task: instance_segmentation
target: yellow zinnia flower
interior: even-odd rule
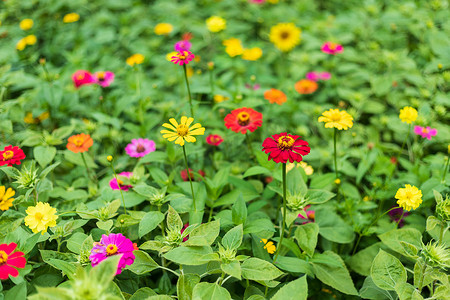
[[[21,38],[23,39],[20,39],[16,45],[16,49],[20,51],[24,50],[27,44],[25,38]]]
[[[226,46],[225,52],[231,57],[234,57],[240,55],[244,52],[244,49],[242,45],[240,40],[236,38],[233,38],[223,41],[223,45]]]
[[[228,97],[221,95],[218,94],[214,95],[214,102],[217,103],[221,103],[221,102],[229,100],[229,97]]]
[[[25,19],[21,21],[19,25],[20,28],[25,31],[30,29],[32,28],[34,23],[32,19]]]
[[[258,47],[254,47],[254,48],[244,50],[242,55],[242,59],[251,61],[255,61],[259,59],[262,55],[263,53],[262,49]]]
[[[402,122],[407,122],[405,123],[410,124],[416,120],[418,116],[418,114],[417,110],[412,107],[406,106],[400,110],[399,118],[400,118]]]
[[[344,110],[343,111],[339,111],[339,109],[331,109],[329,110],[324,112],[318,119],[319,122],[325,122],[325,128],[336,128],[339,130],[343,130],[341,129],[347,130],[347,129],[352,127],[353,125],[353,117]]]
[[[398,199],[397,204],[404,209],[408,211],[412,209],[414,209],[414,210],[418,208],[422,202],[422,192],[417,187],[407,184],[406,183],[405,188],[399,188],[395,196],[396,199]]]
[[[35,35],[29,35],[24,38],[24,39],[27,45],[34,45],[37,41],[37,39]]]
[[[15,191],[11,188],[9,188],[6,190],[5,186],[0,186],[0,210],[5,211],[9,209],[12,205],[12,203],[14,200],[14,198],[11,198],[15,195]]]
[[[200,123],[197,123],[191,126],[190,126],[195,119],[191,117],[182,116],[180,124],[179,125],[174,118],[170,118],[169,121],[171,124],[165,122],[162,126],[171,130],[163,130],[159,133],[163,134],[163,138],[165,138],[169,141],[175,141],[175,144],[180,144],[178,145],[183,146],[185,142],[196,142],[194,135],[204,135],[205,129]]]
[[[133,54],[133,55],[128,58],[127,57],[126,63],[131,66],[133,66],[137,64],[142,64],[144,60],[144,56],[141,54]]]
[[[269,254],[271,254],[275,253],[276,249],[276,247],[272,241],[268,241],[267,239],[261,239],[261,243],[262,242],[265,244],[264,249],[266,249]]]
[[[272,27],[270,31],[270,41],[280,50],[284,52],[290,51],[292,49],[298,44],[300,43],[301,29],[296,27],[294,23],[281,23]]]
[[[178,52],[174,51],[171,52],[166,55],[166,60],[170,62],[171,62],[172,57],[176,55]]]
[[[63,22],[66,23],[71,23],[76,22],[80,19],[80,15],[76,13],[68,13],[70,14],[66,14],[63,18]]]
[[[206,24],[209,31],[212,32],[219,32],[225,29],[226,29],[226,20],[218,16],[212,16],[206,20]]]
[[[167,23],[160,23],[156,25],[154,29],[155,34],[160,35],[166,35],[170,34],[173,30],[173,26],[171,24]]]
[[[29,227],[34,233],[40,232],[43,234],[47,231],[48,227],[52,227],[56,226],[56,220],[58,217],[56,214],[56,209],[52,207],[47,203],[38,202],[36,206],[32,206],[28,207],[26,211],[27,215],[25,218],[25,225]]]

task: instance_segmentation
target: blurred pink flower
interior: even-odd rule
[[[247,83],[246,82],[245,87],[248,89],[256,90],[260,89],[261,85],[256,83],[254,85]]]
[[[415,134],[418,135],[422,136],[422,138],[426,138],[431,141],[431,137],[437,135],[437,129],[428,127],[415,126],[414,129]]]
[[[175,51],[181,52],[184,51],[190,51],[192,44],[188,41],[190,40],[183,39],[185,40],[178,41],[174,46]]]
[[[120,189],[124,191],[128,191],[128,190],[133,187],[130,185],[123,185],[123,182],[122,182],[119,177],[116,181],[116,178],[114,178],[110,180],[109,184],[112,190],[118,190]],[[128,178],[130,178],[131,177],[133,173],[131,172],[123,172],[116,175],[121,176]]]
[[[266,1],[264,0],[249,0],[250,3],[261,4],[262,4]]]
[[[107,87],[113,83],[115,75],[113,72],[107,71],[101,71],[95,73],[94,76],[96,80],[96,83],[103,87]]]
[[[187,64],[194,59],[195,55],[191,52],[189,51],[183,50],[181,51],[180,51],[173,56],[172,55],[171,62],[173,62],[175,64],[179,64],[181,67],[183,64]]]
[[[322,52],[329,54],[334,55],[338,53],[342,53],[344,49],[342,45],[332,42],[325,42],[321,48]]]
[[[96,83],[96,79],[89,71],[83,70],[78,70],[72,75],[72,79],[74,84],[77,89],[82,86],[84,85],[88,85]]]
[[[306,210],[310,208],[310,205],[307,205],[304,209],[305,213],[306,211],[307,218],[304,217],[300,214],[299,213],[298,218],[305,220],[302,224],[310,223],[315,221],[315,211],[313,210]]]
[[[313,71],[315,72],[310,72],[306,74],[306,79],[314,81],[316,81],[316,82],[321,80],[324,81],[328,80],[331,78],[331,74],[328,72],[317,72]]]
[[[131,157],[143,157],[148,154],[155,151],[156,150],[156,146],[154,141],[152,140],[140,138],[138,139],[132,139],[131,143],[126,146],[125,150],[127,154]]]

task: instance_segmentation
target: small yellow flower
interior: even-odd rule
[[[353,125],[353,117],[344,110],[342,111],[337,110],[339,109],[331,109],[329,110],[324,112],[318,119],[319,122],[325,122],[325,128],[336,128],[339,130],[347,130],[347,129],[352,127]]]
[[[314,170],[312,167],[313,166],[308,165],[306,162],[302,161],[299,164],[300,168],[301,166],[305,172],[305,174],[309,176],[313,174]]]
[[[254,47],[254,48],[244,50],[242,55],[242,59],[251,61],[255,61],[259,59],[262,55],[263,53],[262,49],[258,47]]]
[[[218,16],[212,16],[206,20],[206,24],[209,31],[212,32],[219,32],[225,29],[226,29],[226,20]]]
[[[24,38],[24,39],[27,45],[34,45],[37,41],[37,39],[35,35],[29,35]]]
[[[364,196],[362,200],[365,202],[369,201],[372,199],[370,197],[366,195],[367,196]]]
[[[261,239],[261,242],[263,242],[265,246],[264,245],[264,249],[266,249],[269,254],[271,254],[275,253],[276,249],[276,247],[272,241],[268,241],[267,239]]]
[[[281,23],[272,27],[270,31],[270,40],[280,51],[286,52],[291,50],[300,43],[301,32],[300,28],[296,27],[294,23]]]
[[[175,55],[179,52],[173,51],[169,53],[166,55],[166,60],[170,62],[171,62],[172,57],[175,56],[177,56]]]
[[[337,185],[339,185],[341,182],[342,181],[338,178],[334,180],[334,183]]]
[[[229,97],[226,97],[222,95],[217,94],[215,95],[214,96],[214,102],[216,103],[220,103],[224,101],[229,100]]]
[[[108,162],[111,162],[113,160],[113,156],[110,155],[108,156],[107,157]]]
[[[278,0],[267,0],[268,3],[272,4],[276,4],[280,1]]]
[[[167,23],[160,23],[156,25],[154,29],[154,33],[158,35],[166,35],[170,34],[173,30],[173,26],[171,24]]]
[[[133,66],[137,64],[142,64],[144,60],[144,55],[137,53],[138,54],[133,54],[133,55],[127,58],[126,63],[131,66]]]
[[[48,227],[52,227],[56,226],[56,220],[59,218],[56,214],[56,209],[52,207],[47,203],[38,202],[36,206],[32,206],[28,207],[26,211],[27,215],[25,218],[25,225],[29,227],[34,233],[40,232],[43,234],[47,231]]]
[[[395,196],[396,199],[398,199],[397,204],[404,209],[408,211],[412,209],[417,209],[422,202],[422,192],[417,187],[407,184],[406,183],[405,188],[399,188]]]
[[[240,55],[244,52],[244,49],[240,40],[236,38],[233,38],[223,41],[223,45],[226,46],[225,52],[231,57],[234,57]]]
[[[33,27],[34,23],[32,19],[25,19],[21,21],[19,25],[21,29],[25,31],[31,29]]]
[[[14,200],[14,198],[11,198],[15,195],[15,191],[11,188],[9,188],[6,190],[5,186],[0,186],[0,210],[5,211],[9,209],[12,205],[12,203]]]
[[[184,146],[185,142],[196,142],[194,135],[204,135],[205,129],[200,123],[197,123],[191,126],[190,126],[193,122],[195,118],[183,116],[182,115],[180,125],[174,118],[170,118],[169,121],[171,124],[165,122],[162,126],[171,130],[163,130],[159,133],[163,134],[163,138],[165,138],[169,141],[175,141],[175,144],[179,144],[180,146]]]
[[[66,23],[71,23],[76,22],[80,19],[80,15],[76,13],[68,13],[70,14],[66,14],[63,18],[63,22]]]
[[[402,122],[407,122],[405,123],[410,124],[416,120],[418,116],[418,114],[417,110],[412,107],[406,106],[400,110],[399,118],[400,118]]]
[[[19,51],[20,51],[24,50],[27,44],[25,38],[21,38],[23,39],[20,39],[16,45],[16,49]]]

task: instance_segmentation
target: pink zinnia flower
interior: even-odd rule
[[[95,80],[96,78],[96,83],[103,87],[107,87],[113,83],[115,75],[114,73],[109,71],[104,71],[106,72],[100,71],[102,72],[97,72],[94,74]]]
[[[189,223],[186,223],[181,230],[180,233],[183,234],[183,233],[189,225]],[[183,242],[185,242],[189,239],[189,235],[187,235],[187,236],[183,238]]]
[[[112,233],[108,235],[102,235],[100,242],[95,242],[89,258],[91,262],[93,267],[94,267],[102,261],[106,259],[110,256],[122,254],[117,270],[116,275],[120,274],[124,268],[128,265],[132,265],[135,259],[135,255],[133,253],[134,248],[132,241],[121,234],[116,234]]]
[[[437,135],[437,129],[428,127],[415,126],[414,129],[415,134],[418,135],[422,136],[422,138],[426,138],[431,141],[431,137]]]
[[[258,85],[257,83],[253,85],[248,83],[246,83],[245,86],[247,89],[257,90],[261,87],[259,83]]]
[[[325,81],[329,80],[330,78],[331,80],[331,73],[327,72],[320,72],[319,74],[320,80]]]
[[[180,176],[181,176],[183,181],[189,181],[188,173],[187,173],[186,169],[184,169],[180,171]],[[193,171],[190,167],[189,169],[189,174],[191,178],[191,180],[194,180],[194,176]],[[204,171],[202,170],[198,170],[198,174],[202,176],[203,178],[206,175]],[[201,181],[201,178],[200,179]]]
[[[156,149],[155,142],[152,140],[140,138],[138,139],[132,139],[131,143],[126,146],[125,150],[127,154],[131,157],[143,157],[148,154],[155,151]]]
[[[181,50],[183,51],[180,51],[173,56],[172,55],[171,62],[173,62],[175,64],[179,64],[181,67],[183,64],[187,64],[194,59],[195,55],[191,52],[186,50]]]
[[[215,134],[211,134],[206,137],[206,142],[211,145],[215,146],[219,146],[223,141],[224,139],[219,135]]]
[[[338,53],[342,53],[343,51],[343,46],[339,44],[332,42],[325,42],[321,48],[322,52],[329,54],[334,55]]]
[[[187,39],[183,39],[183,40],[177,42],[174,46],[175,51],[181,52],[184,51],[190,51],[192,44]]]
[[[10,274],[13,277],[17,277],[19,274],[17,268],[23,269],[26,264],[26,260],[23,252],[18,251],[14,252],[17,246],[17,243],[11,243],[7,244],[0,244],[0,280],[4,280],[8,279]]]
[[[306,79],[314,81],[316,81],[316,82],[321,80],[324,81],[328,80],[331,78],[331,74],[328,72],[310,72],[306,74]]]
[[[78,70],[72,75],[72,79],[74,84],[77,89],[83,85],[89,85],[95,83],[96,83],[96,79],[89,71],[83,70]]]
[[[262,4],[266,1],[264,0],[249,0],[249,2],[257,4]]]
[[[116,181],[116,178],[114,178],[110,180],[109,184],[112,190],[118,190],[120,189],[124,191],[128,191],[128,190],[133,187],[130,185],[123,185],[123,183],[121,179],[119,177]],[[128,178],[130,178],[131,177],[133,173],[131,172],[121,172],[123,173],[119,173],[118,176],[122,176]]]
[[[306,210],[310,208],[310,205],[307,205],[304,209],[305,213],[306,211],[307,218],[304,217],[300,214],[299,213],[298,218],[305,220],[302,224],[310,223],[315,221],[315,211],[313,210]]]

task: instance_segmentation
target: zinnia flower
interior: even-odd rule
[[[84,85],[88,85],[93,84],[97,82],[96,78],[88,71],[84,70],[78,70],[72,75],[72,79],[74,84],[77,89],[82,86]]]
[[[152,140],[140,138],[138,139],[132,139],[130,144],[127,145],[125,149],[126,153],[131,157],[143,157],[148,154],[155,151],[156,150],[156,146],[154,141]]]
[[[329,54],[334,55],[338,53],[342,53],[343,51],[343,47],[342,45],[331,42],[325,42],[322,46],[321,48],[322,52]]]
[[[301,32],[300,28],[297,28],[294,23],[281,23],[272,27],[270,31],[270,41],[280,50],[284,52],[290,51],[293,48],[300,43]]]
[[[14,146],[10,145],[5,147],[3,151],[0,151],[0,166],[6,165],[12,167],[13,164],[21,165],[21,160],[25,159],[26,157],[22,149],[21,150],[18,146]]]
[[[247,108],[239,108],[234,110],[229,114],[225,117],[224,121],[227,128],[237,133],[246,134],[247,130],[254,132],[257,128],[262,126],[262,114],[256,111],[251,108]]]
[[[80,19],[80,15],[76,13],[70,13],[65,15],[64,14],[63,21],[65,23],[71,23],[76,22]]]
[[[325,128],[336,128],[339,130],[343,130],[341,129],[347,130],[347,129],[352,127],[353,125],[353,117],[344,110],[343,111],[339,111],[339,109],[331,109],[329,110],[324,112],[318,119],[319,122],[325,122]]]
[[[178,64],[181,66],[184,64],[188,65],[187,64],[194,59],[195,55],[191,52],[186,50],[184,50],[177,52],[173,57],[172,55],[171,62],[173,62],[174,64]]]
[[[404,210],[403,209],[399,207],[400,208],[396,208],[389,211],[388,214],[390,218],[393,222],[398,223],[398,226],[399,228],[403,226],[404,224],[404,217],[408,216],[409,214],[409,212],[404,212]]]
[[[138,54],[134,54],[126,59],[126,63],[132,67],[138,64],[142,64],[144,60],[144,55],[137,53]]]
[[[437,135],[437,129],[429,127],[414,126],[414,131],[416,135],[420,135],[422,138],[426,138],[431,141],[431,137]]]
[[[133,253],[134,249],[132,241],[121,234],[116,234],[112,233],[108,235],[102,235],[100,242],[95,242],[89,257],[93,267],[97,265],[102,261],[106,259],[110,256],[122,254],[119,263],[116,275],[120,274],[125,267],[134,263],[135,257]]]
[[[49,118],[49,112],[44,112],[38,116],[39,117],[34,118],[32,113],[30,112],[28,112],[24,118],[24,122],[28,124],[38,124],[43,121]]]
[[[171,130],[161,130],[160,133],[163,134],[163,138],[165,138],[169,141],[175,141],[175,144],[179,144],[180,146],[184,146],[185,142],[196,142],[194,135],[204,135],[205,129],[200,123],[197,123],[191,126],[190,126],[195,119],[191,117],[182,116],[180,124],[179,125],[174,118],[170,118],[169,121],[171,124],[165,122],[162,126]]]
[[[331,78],[331,74],[328,72],[310,72],[306,74],[306,79],[314,81],[316,81],[316,82],[321,80],[325,81],[330,79]]]
[[[24,268],[26,264],[26,260],[24,257],[24,253],[19,251],[14,253],[14,251],[18,245],[15,243],[8,244],[0,244],[0,280],[4,280],[8,279],[10,274],[12,277],[16,277],[20,274],[16,268]]]
[[[180,175],[183,181],[189,181],[189,179],[188,174],[186,169],[184,169],[180,171]],[[190,167],[189,169],[189,176],[190,176],[192,180],[194,180],[194,176],[193,171]],[[204,171],[199,169],[197,173],[203,177],[206,175]],[[200,180],[202,179],[200,178],[199,178]]]
[[[212,32],[219,32],[225,29],[226,29],[226,20],[218,16],[212,16],[206,20],[206,24],[209,31]]]
[[[265,243],[264,244],[264,249],[266,249],[266,251],[270,254],[271,254],[275,253],[276,249],[276,247],[272,241],[268,241],[267,239],[261,239],[261,242]]]
[[[24,39],[27,45],[34,45],[37,41],[37,39],[35,35],[29,35],[24,38]]]
[[[418,114],[417,110],[412,107],[406,106],[400,110],[399,118],[400,118],[402,122],[407,122],[405,123],[410,124],[416,120],[418,116]]]
[[[12,205],[12,203],[14,200],[14,198],[11,198],[15,195],[15,191],[11,188],[9,188],[6,190],[5,186],[0,186],[0,210],[5,211],[9,209]]]
[[[314,81],[307,79],[302,79],[295,83],[295,90],[300,94],[311,94],[317,90],[318,86],[318,84]]]
[[[167,23],[160,23],[156,25],[154,29],[155,34],[160,35],[166,35],[170,34],[173,30],[173,26],[171,24]]]
[[[277,89],[271,88],[273,89],[268,90],[264,92],[264,98],[267,100],[271,103],[275,103],[279,105],[280,105],[287,101],[287,96],[281,91]]]
[[[29,227],[34,233],[41,232],[42,235],[46,232],[48,227],[52,227],[56,226],[56,220],[59,218],[56,214],[56,209],[51,207],[49,203],[37,202],[36,206],[32,206],[28,207],[26,211],[27,215],[24,220],[25,221],[25,225]]]
[[[26,19],[22,20],[19,24],[19,27],[23,30],[25,31],[31,29],[33,27],[34,23],[32,19]]]
[[[177,54],[176,52],[188,51],[190,51],[190,50],[192,46],[191,42],[189,42],[189,40],[182,39],[184,40],[178,41],[174,46],[174,50],[177,51],[171,56],[173,56]]]
[[[206,137],[206,142],[211,145],[215,146],[219,146],[223,141],[224,139],[219,135],[215,134],[211,134]]]
[[[80,134],[73,135],[68,139],[67,148],[68,149],[74,153],[76,153],[80,152],[80,153],[88,151],[90,147],[94,144],[94,142],[89,134],[80,133]]]
[[[20,51],[24,50],[27,45],[26,40],[23,38],[19,40],[16,45],[16,49],[19,51]]]
[[[310,148],[307,142],[298,138],[301,136],[288,134],[286,132],[278,134],[275,134],[271,137],[266,138],[262,144],[263,148],[262,151],[269,155],[268,160],[272,160],[277,163],[285,163],[288,161],[292,163],[295,161],[298,162],[302,161],[303,157],[310,153]]]
[[[240,40],[236,38],[230,38],[230,39],[223,41],[223,45],[226,47],[225,50],[227,54],[231,57],[234,57],[243,54],[244,50],[244,49]]]
[[[102,71],[94,73],[94,77],[96,81],[96,83],[103,87],[107,87],[111,85],[114,80],[115,75],[113,72],[107,71],[104,72]]]
[[[253,47],[255,48],[248,49],[244,49],[243,53],[242,54],[242,59],[250,61],[255,61],[259,59],[262,55],[263,53],[262,49],[258,47]]]
[[[304,207],[304,210],[307,216],[306,219],[303,215],[299,214],[298,213],[298,218],[305,220],[305,221],[302,222],[302,224],[311,223],[311,222],[315,222],[315,211],[313,210],[308,210],[310,207],[310,205],[306,205],[308,206]]]
[[[122,172],[118,174],[117,174],[119,178],[114,178],[110,180],[109,184],[112,190],[118,190],[120,189],[124,191],[128,191],[128,190],[133,187],[130,185],[123,185],[123,181],[121,180],[119,176],[123,176],[124,177],[129,178],[134,174],[131,172]]]
[[[395,196],[396,199],[398,199],[397,204],[404,209],[408,211],[412,209],[414,209],[414,210],[418,208],[422,202],[422,192],[417,187],[407,184],[406,183],[405,188],[399,188]]]

